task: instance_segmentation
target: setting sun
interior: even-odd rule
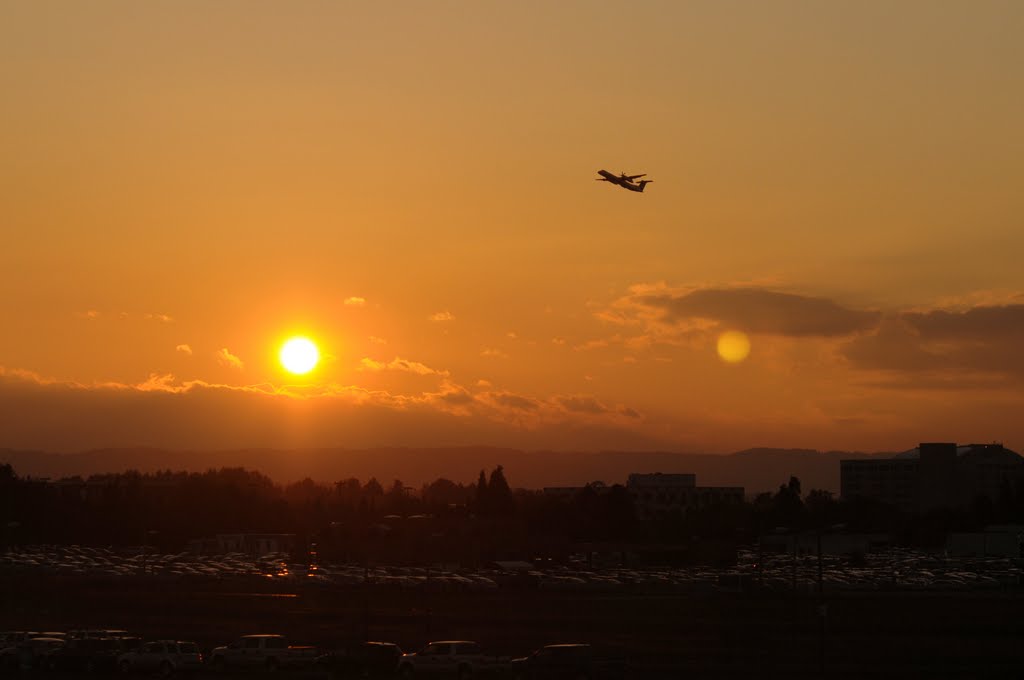
[[[302,337],[296,337],[288,340],[282,347],[279,354],[279,358],[282,365],[286,370],[294,374],[305,374],[311,371],[318,363],[320,356],[317,346],[309,339]]]

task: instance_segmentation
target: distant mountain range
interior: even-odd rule
[[[599,479],[607,484],[624,483],[631,472],[696,473],[699,486],[743,486],[748,494],[775,490],[792,476],[800,478],[804,492],[816,487],[839,493],[839,460],[893,455],[889,453],[874,453],[758,448],[725,455],[661,452],[604,452],[527,451],[488,447],[447,448],[313,449],[285,450],[171,451],[156,449],[106,449],[67,454],[0,449],[0,463],[10,463],[18,475],[55,479],[68,476],[115,472],[133,469],[143,472],[170,470],[202,471],[210,468],[241,467],[262,472],[280,483],[307,478],[329,483],[354,476],[364,482],[375,476],[386,488],[396,478],[415,489],[440,477],[467,484],[475,482],[481,468],[488,471],[501,464],[511,485],[518,488],[541,488],[547,486],[579,486]]]

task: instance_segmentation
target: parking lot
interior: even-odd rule
[[[327,650],[365,639],[395,642],[408,652],[436,639],[477,640],[489,654],[516,657],[551,643],[586,642],[624,653],[640,678],[707,677],[819,677],[822,667],[833,677],[863,677],[864,673],[893,677],[1018,677],[1024,654],[1018,642],[1024,631],[1019,613],[1024,597],[1014,585],[949,589],[892,587],[883,567],[875,567],[876,587],[816,591],[816,560],[810,557],[797,565],[797,590],[784,590],[783,582],[792,586],[792,568],[779,556],[762,568],[763,580],[779,578],[778,589],[743,590],[718,579],[733,570],[712,571],[692,584],[681,578],[682,571],[651,572],[652,584],[607,586],[540,587],[540,582],[511,581],[480,589],[430,587],[441,576],[397,568],[378,568],[388,579],[347,585],[310,577],[241,575],[237,578],[161,578],[150,575],[92,575],[6,567],[0,571],[0,628],[7,630],[66,630],[93,627],[125,629],[145,640],[176,639],[196,641],[204,653],[247,633],[282,633],[291,641]]]

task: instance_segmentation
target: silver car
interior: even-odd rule
[[[163,677],[168,677],[176,673],[195,672],[203,667],[203,659],[197,645],[193,642],[166,640],[147,642],[138,650],[122,654],[118,659],[118,668],[124,673],[157,673]]]

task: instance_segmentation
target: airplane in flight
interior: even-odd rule
[[[603,169],[597,172],[601,177],[595,180],[610,182],[630,191],[643,192],[645,185],[652,182],[654,180],[645,180],[635,183],[635,180],[646,176],[646,174],[630,175],[622,173],[618,176]]]

